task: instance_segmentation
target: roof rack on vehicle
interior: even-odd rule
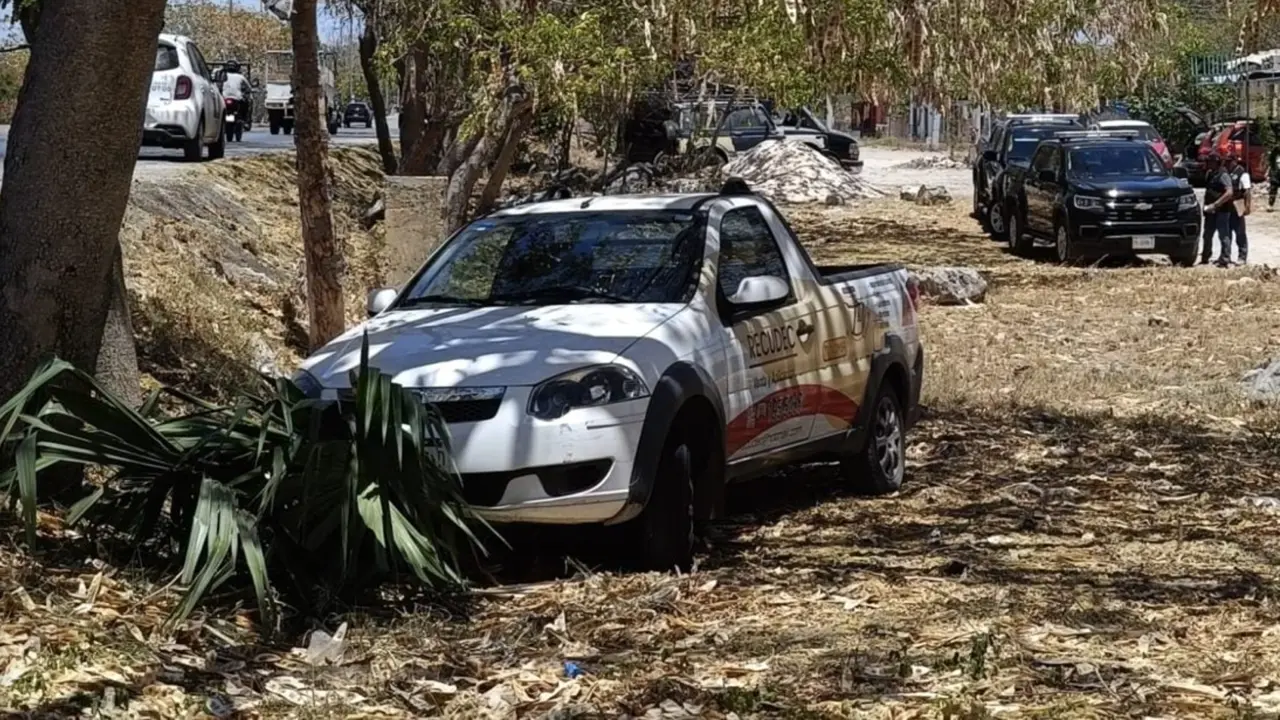
[[[1094,130],[1060,131],[1054,133],[1054,139],[1060,140],[1065,140],[1087,138],[1109,138],[1132,139],[1140,137],[1140,132],[1133,129],[1098,129]]]
[[[722,186],[719,194],[724,195],[748,195],[755,194],[741,177],[734,176],[727,179]]]
[[[1008,119],[1065,119],[1078,120],[1080,116],[1078,114],[1066,113],[1014,113],[1004,116]]]

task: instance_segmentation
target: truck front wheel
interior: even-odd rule
[[[654,485],[647,503],[639,516],[631,521],[631,532],[627,533],[625,551],[633,557],[638,569],[665,572],[675,569],[685,572],[691,568],[694,547],[693,464],[691,449],[683,438],[673,437],[668,439],[655,474]]]
[[[905,475],[905,418],[900,400],[889,382],[882,382],[875,399],[869,407],[873,415],[868,421],[866,445],[861,452],[841,459],[841,473],[857,493],[868,495],[881,495],[899,491]]]

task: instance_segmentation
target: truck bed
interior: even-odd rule
[[[906,269],[899,263],[886,263],[884,264],[826,265],[822,266],[814,266],[814,272],[823,284],[834,284],[854,281],[882,274],[895,273]]]

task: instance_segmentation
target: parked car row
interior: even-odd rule
[[[1012,252],[1025,255],[1038,246],[1052,247],[1059,262],[1071,263],[1109,256],[1166,255],[1177,265],[1192,265],[1196,257],[1202,221],[1201,206],[1188,179],[1186,167],[1175,165],[1164,141],[1149,124],[1129,119],[1087,122],[1075,115],[1011,115],[996,123],[991,132],[975,146],[973,214],[993,237],[1007,242]]]

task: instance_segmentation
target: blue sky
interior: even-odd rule
[[[345,29],[345,20],[334,17],[327,9],[326,4],[322,0],[320,4],[319,25],[322,39],[327,42],[333,42],[339,40]],[[261,0],[231,0],[237,7],[241,8],[262,11],[262,6]],[[358,19],[353,30],[358,33],[360,28]]]

